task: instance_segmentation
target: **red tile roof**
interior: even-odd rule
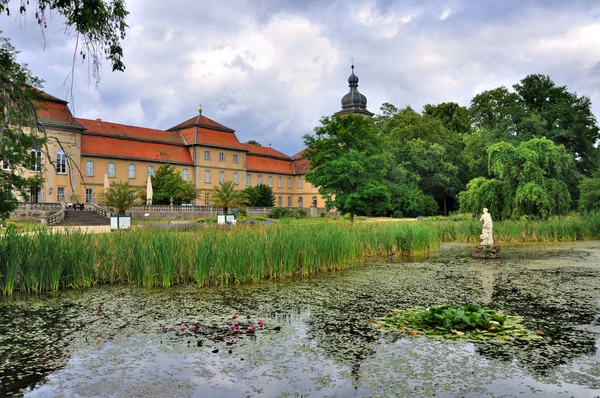
[[[238,149],[244,151],[248,151],[238,140],[233,130],[229,132],[199,127],[197,127],[198,133],[197,140],[198,144],[203,145],[234,149]],[[185,139],[188,145],[194,142],[195,127],[191,127],[180,131],[181,134]]]
[[[133,142],[128,139],[82,134],[81,155],[98,156],[110,158],[123,158],[135,160],[143,160],[159,162],[183,163],[192,165],[193,163],[188,147],[160,143],[139,141]]]
[[[180,135],[176,132],[132,126],[96,120],[77,118],[77,121],[86,128],[85,134],[96,134],[118,138],[149,141],[157,141],[166,143],[183,145],[184,143]]]
[[[310,167],[310,162],[306,159],[296,159],[298,160],[294,160],[293,165],[294,163],[294,170],[296,174],[304,174],[309,171]]]
[[[36,91],[36,98],[32,100],[37,112],[37,116],[40,122],[52,123],[76,128],[81,129],[82,127],[75,119],[68,107],[68,103],[55,97],[49,95],[45,93]]]
[[[270,147],[266,147],[258,145],[250,144],[246,143],[242,143],[243,146],[249,150],[249,154],[267,156],[288,160],[292,159],[290,157]]]
[[[275,159],[268,157],[259,156],[255,156],[248,154],[246,156],[246,169],[249,171],[258,171],[283,174],[293,174],[292,160]]]
[[[170,131],[182,130],[187,128],[196,126],[203,127],[210,129],[213,129],[230,132],[234,133],[234,130],[228,127],[214,121],[202,115],[198,124],[197,122],[198,116],[195,116],[175,126],[168,129]]]
[[[294,159],[299,159],[303,158],[304,151],[307,149],[304,149],[291,157]]]

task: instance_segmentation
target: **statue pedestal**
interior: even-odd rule
[[[483,246],[481,245],[477,245],[473,253],[473,258],[480,259],[496,259],[500,258],[500,246],[488,245]]]

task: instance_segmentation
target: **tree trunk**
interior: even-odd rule
[[[355,213],[356,212],[352,211],[350,213],[350,222],[353,223],[354,223]]]

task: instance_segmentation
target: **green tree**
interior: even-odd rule
[[[250,140],[246,143],[248,144],[257,145],[257,146],[261,146],[261,143],[255,140]]]
[[[594,146],[600,138],[600,131],[595,117],[592,112],[590,99],[585,96],[579,96],[568,91],[566,86],[556,86],[549,76],[538,74],[529,75],[513,86],[514,93],[503,87],[483,92],[475,96],[471,102],[470,112],[474,126],[487,132],[485,140],[490,143],[504,141],[515,144],[536,138],[545,137],[565,147],[566,151],[572,156],[579,171],[587,176],[599,165],[598,152]],[[576,191],[576,185],[571,191]]]
[[[53,158],[45,146],[46,140],[45,130],[37,119],[37,111],[33,101],[41,98],[41,81],[32,75],[26,65],[19,64],[17,60],[18,51],[11,45],[9,39],[3,36],[0,30],[0,157],[5,165],[9,163],[11,170],[0,170],[0,217],[6,217],[17,205],[17,194],[22,199],[28,199],[28,189],[37,188],[42,184],[41,175],[25,179],[16,171],[20,169],[31,169],[37,159],[30,154],[32,149],[44,151],[47,159]],[[0,0],[0,14],[18,14],[25,18],[29,15],[35,15],[35,20],[43,30],[46,26],[47,15],[54,13],[65,16],[66,34],[77,37],[77,47],[73,50],[91,63],[94,77],[99,81],[99,70],[102,57],[110,60],[113,70],[123,71],[125,67],[122,61],[123,51],[120,43],[125,35],[127,13],[123,0],[100,0],[94,1],[66,0],[62,1],[46,0],[14,2],[10,0]],[[10,5],[16,5],[17,9],[10,10]]]
[[[580,186],[580,193],[579,206],[580,210],[585,211],[600,210],[600,171],[596,170],[590,178],[584,178]]]
[[[154,176],[151,177],[153,192],[153,203],[158,204],[170,204],[170,199],[174,198],[174,203],[179,205],[183,202],[190,202],[194,200],[197,195],[195,187],[191,182],[183,180],[181,172],[177,171],[171,164],[166,164],[159,167]]]
[[[272,188],[264,184],[261,184],[254,187],[249,187],[244,190],[249,202],[249,206],[260,207],[273,207],[276,199],[273,193]]]
[[[453,102],[444,102],[437,105],[425,104],[422,115],[441,121],[445,128],[450,131],[459,134],[470,134],[472,129],[471,126],[471,121],[468,109]]]
[[[225,213],[228,213],[229,208],[234,207],[239,208],[247,206],[248,202],[248,199],[244,191],[235,189],[237,188],[233,181],[222,181],[219,186],[215,186],[210,193],[212,203],[215,205],[223,208]]]
[[[310,170],[306,175],[306,180],[319,188],[319,192],[323,197],[331,195],[336,198],[327,204],[333,206],[343,213],[349,213],[352,222],[356,214],[372,214],[381,213],[389,210],[390,195],[384,179],[389,165],[388,157],[383,151],[384,143],[375,126],[373,119],[354,114],[342,115],[335,115],[323,118],[320,126],[315,129],[315,135],[304,135],[304,142],[307,148],[304,152],[304,157],[310,161]]]
[[[494,178],[477,177],[467,184],[467,190],[459,194],[460,207],[462,211],[478,213],[486,206],[497,220],[526,215],[545,218],[553,215],[564,214],[569,210],[571,199],[565,179],[575,167],[573,160],[562,145],[557,145],[545,138],[536,138],[515,146],[505,142],[496,143],[487,149],[490,173]]]
[[[115,182],[111,183],[110,187],[104,190],[100,195],[101,202],[109,207],[114,209],[119,215],[123,215],[132,207],[140,203],[141,203],[141,193],[139,189],[130,186],[128,180],[123,182]]]
[[[421,115],[408,107],[394,113],[381,124],[381,130],[386,140],[386,150],[394,164],[386,178],[393,194],[392,199],[394,206],[393,212],[398,215],[420,215],[430,213],[432,209],[440,207],[447,213],[448,208],[454,207],[456,194],[465,186],[460,177],[460,171],[466,169],[462,156],[463,141],[461,135],[453,131],[448,130],[440,120],[433,117]],[[432,207],[428,197],[434,198],[438,205]],[[422,191],[422,195],[418,195],[415,189],[415,184]],[[434,106],[430,105],[428,109],[433,113]],[[419,213],[415,214],[416,209],[420,209]],[[403,168],[405,172],[399,172]]]

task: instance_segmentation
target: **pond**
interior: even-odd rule
[[[167,290],[134,288],[127,286],[105,286],[79,291],[65,291],[35,297],[20,295],[0,301],[0,396],[71,397],[151,396],[155,397],[334,396],[538,396],[577,397],[600,396],[600,241],[545,245],[503,246],[503,260],[472,260],[472,244],[443,244],[439,252],[426,257],[401,261],[371,261],[342,272],[222,288],[175,287]],[[527,328],[543,330],[543,340],[502,343],[446,341],[381,332],[368,322],[394,309],[445,304],[481,304],[522,317]],[[228,336],[223,342],[197,336],[181,328],[182,322],[219,322],[227,327],[236,313],[239,322],[264,320],[264,328],[251,335],[239,335],[234,345]]]

